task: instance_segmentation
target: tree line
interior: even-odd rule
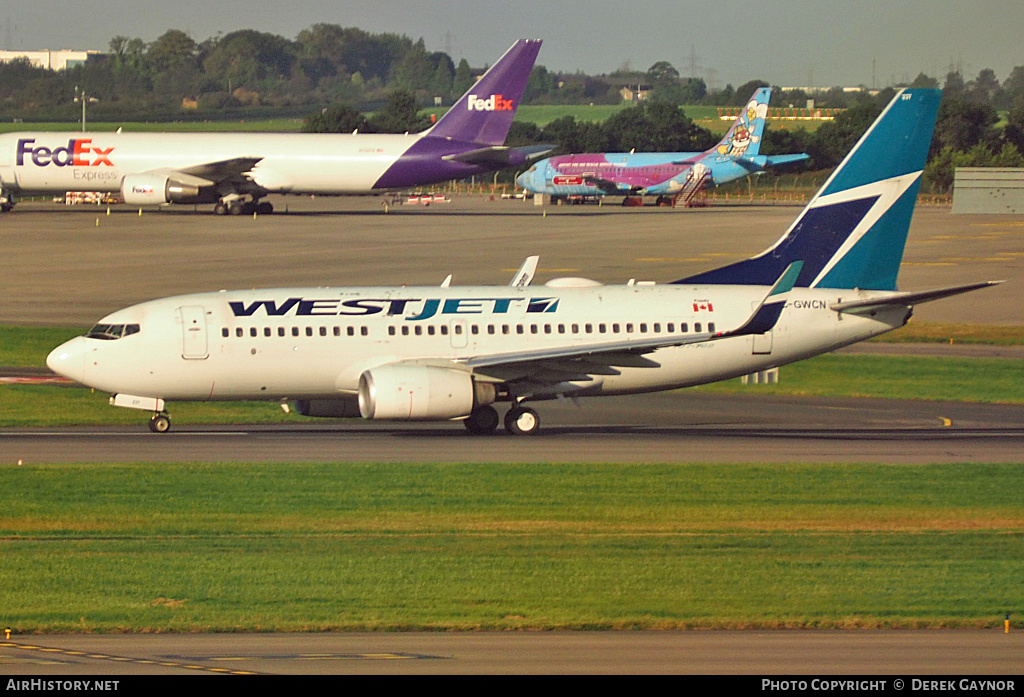
[[[304,130],[348,132],[355,130],[385,132],[417,131],[429,125],[419,111],[437,100],[448,105],[471,86],[484,67],[472,68],[464,58],[457,63],[447,53],[427,51],[423,40],[390,33],[376,34],[332,24],[315,24],[292,39],[253,30],[240,30],[197,42],[181,30],[169,30],[152,42],[120,35],[110,39],[108,52],[61,72],[34,67],[24,60],[0,64],[0,120],[77,120],[80,110],[73,100],[80,90],[100,101],[90,106],[91,119],[116,121],[284,115],[305,116]],[[603,123],[578,122],[572,117],[561,118],[542,127],[516,121],[509,144],[552,143],[565,152],[636,151],[700,151],[712,146],[718,138],[689,119],[680,105],[742,106],[762,80],[712,90],[701,78],[683,76],[668,61],[659,61],[643,72],[625,65],[609,75],[556,73],[539,64],[531,73],[522,104],[560,104],[621,103],[624,88],[645,90],[648,100],[621,111]],[[909,87],[943,87],[943,99],[925,181],[936,190],[948,190],[956,166],[1024,166],[1024,66],[1017,66],[1002,83],[991,69],[981,70],[976,78],[967,81],[957,70],[949,70],[943,82],[921,73]],[[804,168],[825,169],[836,165],[895,92],[892,87],[875,94],[838,88],[810,93],[776,86],[772,93],[771,107],[803,106],[812,98],[816,107],[846,109],[838,118],[813,130],[767,130],[762,153],[808,152],[811,156]]]

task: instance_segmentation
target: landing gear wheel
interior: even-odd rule
[[[495,432],[499,424],[500,419],[496,410],[491,405],[486,405],[475,408],[468,418],[463,421],[464,425],[469,432],[478,435],[489,435]]]
[[[267,215],[273,213],[273,206],[270,202],[265,201],[256,203],[255,208],[255,212],[259,215]]]
[[[150,430],[155,433],[165,433],[170,430],[171,424],[169,416],[162,414],[156,414],[150,419],[149,426]]]
[[[539,429],[539,416],[533,409],[526,407],[521,407],[517,406],[509,410],[504,419],[504,424],[506,429],[510,434],[519,436],[526,435],[533,435],[537,433]]]
[[[226,215],[229,211],[228,206],[223,202],[219,202],[215,204],[214,213],[218,215]]]

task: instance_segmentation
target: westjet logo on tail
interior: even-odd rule
[[[467,107],[469,111],[513,111],[515,107],[512,99],[504,99],[502,94],[492,94],[488,99],[477,98],[477,95],[469,94],[467,102]]]
[[[30,156],[32,163],[37,166],[44,167],[52,164],[58,167],[75,166],[95,167],[100,166],[114,166],[109,156],[115,147],[105,149],[90,147],[93,139],[70,139],[66,147],[51,148],[44,146],[34,147],[35,139],[19,139],[17,147],[17,166],[23,166],[25,162],[25,155]],[[89,159],[88,155],[93,155],[95,159]]]

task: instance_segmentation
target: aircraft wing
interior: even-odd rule
[[[867,312],[887,307],[903,307],[951,296],[1000,284],[1005,281],[990,281],[918,292],[900,292],[882,297],[836,303],[830,305],[830,309],[839,312]]]
[[[504,381],[515,380],[550,383],[572,380],[589,380],[593,374],[617,374],[617,367],[657,367],[658,363],[643,356],[661,348],[701,343],[732,337],[764,333],[771,330],[777,322],[803,265],[800,261],[790,264],[748,318],[736,328],[722,332],[672,335],[512,352],[469,357],[456,361],[476,372]]]
[[[592,184],[607,194],[621,193],[623,191],[628,191],[639,187],[633,187],[629,185],[592,175],[584,175],[583,178],[586,182]]]
[[[176,175],[174,176],[184,183],[200,186],[215,185],[224,182],[242,182],[250,180],[246,175],[264,158],[246,157],[241,157],[176,169],[168,168],[152,171]]]

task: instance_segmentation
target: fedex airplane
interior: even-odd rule
[[[529,258],[508,286],[452,287],[449,279],[434,287],[318,287],[208,292],[143,302],[103,317],[89,332],[52,350],[46,362],[53,371],[111,395],[111,404],[153,412],[150,427],[159,433],[171,428],[165,405],[174,400],[274,400],[312,417],[357,417],[388,420],[462,420],[471,433],[493,433],[500,423],[496,403],[510,404],[503,422],[508,433],[536,434],[540,417],[527,403],[551,399],[643,393],[710,383],[798,361],[890,331],[907,323],[915,304],[989,286],[993,281],[918,292],[897,291],[896,280],[940,100],[940,90],[908,89],[897,95],[776,244],[753,258],[666,284],[605,285],[579,278],[555,279],[540,287],[531,285],[538,258]]]
[[[501,168],[525,164],[548,148],[508,148],[503,145],[542,42],[538,40],[518,40],[447,113],[425,132],[408,134],[110,133],[65,133],[25,132],[0,135],[0,209],[9,210],[18,194],[88,190],[120,193],[129,205],[214,203],[217,214],[271,213],[274,208],[262,198],[269,194],[366,194],[463,178]]]
[[[720,143],[706,152],[618,153],[574,154],[552,157],[539,161],[517,178],[517,183],[531,193],[549,195],[554,200],[571,196],[624,195],[628,197],[656,195],[658,206],[692,194],[703,188],[719,185],[763,171],[769,167],[808,159],[807,153],[764,157],[759,152],[771,90],[767,88],[758,88]]]

